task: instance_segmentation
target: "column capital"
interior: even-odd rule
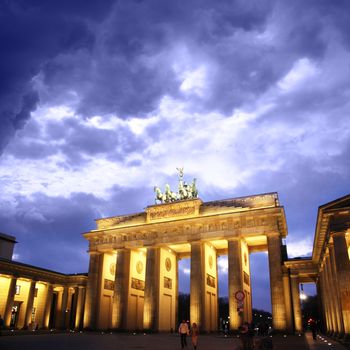
[[[289,276],[293,279],[295,279],[299,278],[299,275],[297,273],[294,273]]]
[[[101,255],[102,253],[102,252],[94,250],[93,251],[89,251],[89,254],[92,255]]]
[[[203,241],[197,240],[199,241],[195,241],[189,242],[191,246],[194,245],[199,245],[203,243]]]
[[[131,249],[129,248],[123,247],[121,248],[117,248],[113,250],[115,254],[116,253],[121,252],[128,251]]]
[[[234,236],[236,237],[232,237],[225,239],[229,242],[230,241],[239,241],[243,238],[240,236]]]
[[[331,236],[334,237],[334,236],[337,237],[343,237],[343,236],[345,237],[347,231],[345,228],[344,230],[336,231],[331,232]]]
[[[269,238],[272,237],[280,237],[280,232],[278,231],[271,231],[273,232],[269,232],[264,235]]]

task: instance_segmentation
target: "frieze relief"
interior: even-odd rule
[[[231,236],[237,234],[243,234],[256,233],[263,234],[267,227],[270,229],[277,224],[274,218],[269,218],[265,217],[251,217],[229,218],[226,220],[208,220],[201,219],[201,223],[196,222],[189,224],[170,224],[159,225],[159,228],[151,231],[147,231],[143,229],[139,231],[126,230],[122,233],[108,235],[104,230],[100,233],[105,235],[90,239],[90,247],[93,247],[109,245],[115,249],[121,248],[127,246],[146,245],[159,243],[178,242],[188,240],[199,239],[207,237],[215,237],[219,231],[221,237]]]

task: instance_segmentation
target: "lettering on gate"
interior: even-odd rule
[[[183,201],[173,203],[169,203],[160,205],[150,206],[146,208],[147,220],[150,222],[169,219],[179,217],[194,216],[199,214],[199,208],[202,203],[202,201],[198,199]]]
[[[173,208],[161,210],[153,211],[155,212],[150,212],[150,221],[173,217],[190,215],[195,213],[195,207],[193,206],[187,206],[185,207]]]

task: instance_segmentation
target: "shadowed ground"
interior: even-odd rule
[[[181,349],[179,336],[174,334],[155,334],[151,335],[135,334],[137,335],[125,334],[74,333],[70,334],[50,334],[3,336],[0,339],[0,350],[7,350],[81,350],[108,350],[143,349],[164,350]],[[241,344],[239,339],[231,337],[226,338],[219,335],[201,335],[199,338],[198,350],[207,350],[211,349],[218,350],[237,350],[241,349]],[[304,337],[292,336],[282,337],[284,336],[273,336],[274,350],[309,350]],[[192,350],[190,338],[188,337],[188,344],[187,349]]]

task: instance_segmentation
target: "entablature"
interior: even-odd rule
[[[13,276],[19,278],[24,278],[30,280],[39,281],[53,284],[68,285],[87,285],[87,275],[81,274],[68,275],[28,265],[9,260],[1,259],[0,262],[0,274],[8,276]]]
[[[189,218],[173,221],[165,221],[130,227],[116,228],[104,230],[96,230],[88,232],[84,236],[90,241],[90,251],[99,250],[104,251],[129,247],[140,247],[161,244],[167,244],[189,242],[198,240],[219,239],[227,239],[236,236],[248,237],[251,236],[264,235],[274,232],[279,232],[282,238],[286,233],[284,229],[281,230],[281,223],[284,219],[284,212],[282,207],[277,208],[259,209],[255,211],[225,214],[218,214],[202,217]]]

